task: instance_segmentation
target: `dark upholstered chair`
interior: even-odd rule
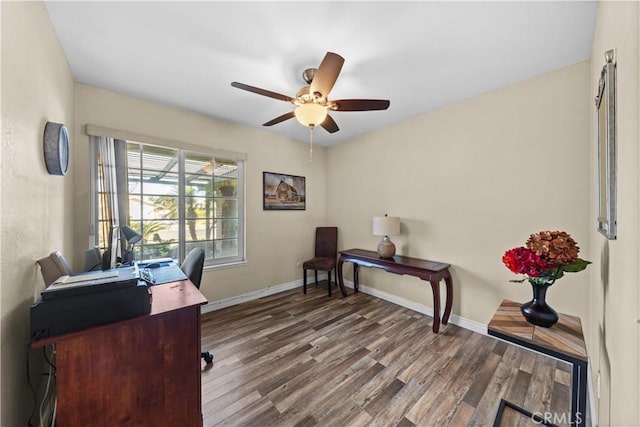
[[[307,270],[315,270],[315,283],[318,284],[318,270],[328,272],[328,295],[331,296],[331,271],[335,270],[337,261],[337,238],[338,232],[337,227],[316,227],[315,250],[314,258],[308,260],[303,263],[303,276],[304,292],[306,295],[307,287]],[[337,273],[334,278],[337,280]]]
[[[188,253],[180,267],[185,274],[194,285],[199,289],[201,282],[203,270],[205,255],[203,248],[194,248]],[[209,352],[202,352],[201,356],[207,364],[211,364],[213,361],[213,355]]]

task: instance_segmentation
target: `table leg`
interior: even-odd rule
[[[340,257],[337,264],[337,280],[340,287],[341,292],[344,298],[348,295],[347,294],[344,284],[343,275],[343,269],[342,269],[344,261],[343,262],[342,257]]]
[[[445,277],[446,289],[447,294],[446,297],[445,309],[442,318],[442,324],[444,325],[448,324],[448,321],[452,310],[453,294],[452,278],[450,274]]]
[[[359,264],[355,263],[353,263],[353,267],[354,283],[354,290],[356,293],[359,292]]]
[[[579,427],[584,427],[586,424],[586,403],[587,381],[587,362],[573,362],[572,379],[572,419],[571,425]]]
[[[432,327],[434,333],[438,333],[440,324],[440,298],[439,285],[439,281],[434,280],[430,282],[432,288],[433,298],[433,329]]]

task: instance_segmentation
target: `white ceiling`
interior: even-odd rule
[[[291,104],[233,88],[229,84],[236,81],[292,96],[304,85],[301,74],[305,68],[317,67],[327,51],[336,52],[346,58],[342,71],[330,95],[330,99],[353,98],[390,99],[391,105],[387,111],[357,112],[333,112],[332,116],[341,130],[333,135],[319,128],[314,133],[314,143],[330,145],[482,93],[589,58],[595,23],[597,2],[405,2],[387,1],[353,2],[269,2],[163,2],[66,2],[48,1],[46,5],[76,81],[225,119],[308,142],[309,132],[294,119],[264,129],[262,123],[292,110]]]

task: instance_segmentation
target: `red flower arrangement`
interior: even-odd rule
[[[502,258],[503,263],[511,271],[517,274],[525,274],[527,278],[519,280],[512,280],[512,282],[522,282],[526,280],[535,285],[552,285],[555,281],[563,276],[565,272],[576,272],[584,270],[590,262],[578,257],[579,248],[571,236],[565,232],[559,231],[541,231],[530,236],[526,243],[526,247],[517,247],[506,251]]]
[[[524,274],[533,277],[539,277],[542,273],[551,269],[553,267],[546,260],[537,255],[532,251],[523,247],[518,247],[506,251],[502,259],[508,269],[517,274]]]

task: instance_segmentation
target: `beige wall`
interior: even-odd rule
[[[230,268],[205,271],[201,289],[210,302],[301,279],[302,275],[299,263],[312,255],[315,226],[324,225],[326,214],[326,148],[314,147],[313,162],[309,162],[309,145],[260,130],[243,127],[218,119],[137,99],[86,85],[76,84],[76,98],[75,137],[77,142],[76,173],[76,198],[75,259],[79,264],[83,250],[88,246],[89,192],[89,161],[88,138],[85,134],[85,125],[90,124],[172,140],[201,147],[205,151],[219,149],[245,153],[249,156],[245,166],[246,190],[246,241],[247,265]],[[306,176],[307,207],[305,211],[262,211],[262,175],[264,171]]]
[[[589,62],[585,61],[541,76],[458,103],[330,148],[327,199],[328,221],[340,227],[340,248],[375,248],[379,238],[371,234],[371,217],[386,214],[401,217],[401,236],[394,238],[399,254],[447,262],[453,265],[455,295],[453,313],[486,324],[503,298],[526,302],[532,297],[529,283],[517,284],[507,282],[516,277],[503,266],[501,258],[505,250],[524,244],[530,233],[546,229],[566,230],[575,238],[587,256],[589,241],[589,109],[591,97],[589,87]],[[359,277],[363,284],[432,307],[432,297],[427,284],[415,278],[391,275],[375,269],[364,269]],[[549,303],[559,311],[586,318],[588,311],[588,272],[563,277],[548,293]]]
[[[73,130],[73,78],[43,3],[1,2],[2,52],[2,141],[0,161],[1,190],[0,264],[1,314],[2,318],[1,357],[2,377],[1,392],[2,412],[0,424],[4,426],[26,425],[33,403],[25,377],[25,361],[29,336],[29,308],[36,294],[43,286],[35,261],[56,249],[70,254],[73,247],[73,183],[75,172],[73,166],[66,177],[48,175],[43,159],[42,138],[45,122],[50,121],[66,123]],[[31,351],[36,374],[43,370],[41,352]],[[70,146],[73,153],[76,147],[76,141],[71,137]]]
[[[611,49],[616,49],[617,71],[617,210],[618,240],[607,241],[595,228],[597,196],[596,178],[597,174],[596,151],[597,124],[594,104],[590,101],[591,133],[591,188],[590,221],[591,259],[595,262],[591,270],[589,351],[593,376],[601,375],[601,392],[598,406],[600,425],[629,426],[640,426],[640,327],[635,321],[640,315],[638,307],[640,302],[639,281],[640,243],[639,214],[640,195],[639,174],[640,159],[639,142],[640,91],[639,76],[639,27],[640,11],[638,2],[600,2],[598,11],[592,53],[590,84],[590,95],[595,95],[601,69],[604,64],[604,51]]]

